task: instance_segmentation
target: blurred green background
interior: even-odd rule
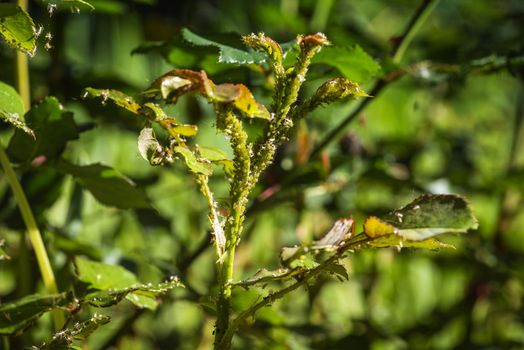
[[[458,249],[434,252],[384,250],[360,251],[344,261],[351,274],[348,282],[326,277],[261,311],[251,324],[239,330],[234,347],[242,349],[524,349],[524,207],[521,200],[524,189],[524,89],[524,2],[520,0],[493,1],[441,0],[414,39],[400,63],[393,63],[388,54],[418,7],[419,1],[397,0],[293,0],[137,1],[92,0],[95,11],[57,11],[50,17],[46,6],[34,1],[28,10],[51,36],[51,50],[44,50],[45,33],[37,55],[30,60],[33,103],[50,94],[59,98],[85,132],[66,148],[66,158],[78,164],[104,163],[118,169],[146,190],[155,209],[120,210],[103,206],[71,179],[42,168],[25,169],[22,181],[45,234],[45,238],[62,290],[70,284],[72,258],[79,253],[101,261],[123,264],[145,282],[157,282],[172,274],[180,276],[189,288],[172,293],[156,311],[141,311],[126,303],[107,311],[115,320],[92,336],[85,349],[210,349],[214,317],[206,305],[215,280],[215,256],[209,238],[206,203],[182,166],[152,168],[140,158],[136,145],[140,124],[118,109],[81,99],[81,90],[88,86],[120,89],[134,95],[170,68],[206,68],[215,81],[245,82],[264,101],[264,81],[251,70],[217,64],[216,57],[196,58],[170,45],[182,27],[204,36],[228,32],[243,34],[262,31],[280,42],[291,42],[297,34],[323,31],[336,46],[360,45],[382,68],[374,74],[363,73],[354,78],[368,91],[378,79],[401,75],[387,84],[349,126],[319,155],[304,163],[304,155],[355,108],[355,101],[317,110],[300,125],[295,137],[279,151],[276,164],[268,170],[254,198],[237,258],[236,278],[249,277],[262,267],[277,268],[280,247],[310,241],[325,233],[336,219],[353,215],[359,229],[366,215],[383,213],[402,205],[422,193],[458,193],[469,199],[481,224],[478,231],[465,236],[448,238]],[[33,256],[30,270],[21,271],[19,242],[23,227],[5,180],[0,174],[0,232],[11,260],[0,263],[0,299],[6,302],[29,290],[43,290]],[[213,110],[200,99],[189,97],[172,109],[177,116],[200,126],[197,142],[210,146],[228,147],[215,130]],[[0,54],[0,80],[14,85],[14,52],[2,44]],[[340,71],[320,65],[313,68],[303,94],[311,93],[326,77],[340,76]],[[42,341],[48,335],[46,319],[22,341],[30,344]],[[219,174],[210,180],[219,202],[225,196],[228,186]],[[238,310],[258,298],[255,290],[233,299]],[[0,137],[5,141],[11,132],[1,124]],[[260,196],[268,187],[277,191],[271,197]]]

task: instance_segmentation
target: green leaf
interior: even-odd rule
[[[33,56],[36,49],[36,28],[32,19],[29,14],[14,4],[8,3],[0,3],[0,33],[8,44],[13,47],[32,56]]]
[[[102,98],[102,104],[104,104],[109,100],[118,106],[123,108],[135,114],[139,114],[141,107],[132,97],[121,92],[117,90],[109,89],[103,89],[85,88],[81,96],[84,98],[90,97],[91,98]]]
[[[175,133],[185,137],[192,137],[196,135],[198,131],[198,127],[194,125],[186,124],[171,124],[170,129]]]
[[[218,162],[222,161],[229,160],[229,158],[226,152],[220,149],[213,147],[198,146],[198,153],[200,157],[208,160],[212,162]]]
[[[85,340],[95,331],[101,326],[110,322],[111,318],[109,316],[94,314],[89,320],[79,323],[77,323],[73,326],[55,334],[50,341],[44,343],[38,347],[34,347],[31,349],[46,350],[54,350],[71,349],[71,346],[74,340]]]
[[[405,241],[424,241],[438,235],[446,233],[464,233],[471,229],[478,229],[478,223],[468,203],[462,197],[455,195],[435,195],[427,194],[419,197],[404,207],[388,214],[382,218],[378,218],[373,216],[368,218],[364,225],[364,231],[368,237],[373,238],[395,234]]]
[[[247,51],[239,49],[229,45],[210,40],[196,34],[185,28],[181,32],[182,38],[189,43],[196,46],[211,47],[217,48],[219,52],[219,62],[231,64],[252,64],[256,63],[259,64],[266,61],[266,55],[262,53],[254,51]]]
[[[335,68],[346,78],[361,83],[368,81],[372,77],[378,74],[381,69],[380,65],[359,46],[357,45],[353,47],[326,47],[312,59],[312,64],[325,64]]]
[[[103,204],[123,209],[136,208],[147,208],[151,207],[149,199],[143,191],[135,186],[132,181],[114,169],[100,164],[95,164],[82,166],[78,166],[62,160],[54,163],[54,165],[59,171],[73,176],[76,181],[82,186],[91,192],[96,199]]]
[[[25,329],[30,326],[40,317],[45,313],[57,308],[66,306],[70,302],[70,297],[65,293],[54,295],[31,295],[7,304],[0,305],[0,335],[11,335],[18,334]]]
[[[75,258],[76,271],[79,279],[88,284],[90,288],[100,290],[89,294],[82,300],[96,307],[107,307],[117,304],[125,298],[140,308],[156,309],[157,302],[155,299],[158,295],[163,294],[173,288],[183,286],[176,278],[171,279],[170,281],[156,284],[140,284],[135,275],[131,272],[118,265],[110,265],[79,258]]]
[[[114,288],[126,288],[138,283],[136,276],[133,273],[118,265],[110,265],[92,261],[81,258],[75,258],[75,264],[76,270],[79,280],[88,284],[92,288],[103,290]]]
[[[201,161],[197,159],[195,155],[191,150],[186,147],[177,146],[172,150],[182,156],[186,165],[190,171],[196,174],[201,174],[209,176],[213,173],[210,164]]]
[[[21,163],[31,161],[37,157],[42,156],[47,159],[56,157],[60,155],[66,146],[67,142],[78,138],[78,131],[71,112],[65,111],[57,99],[53,97],[47,97],[39,104],[33,107],[25,116],[27,126],[34,131],[35,138],[24,131],[17,129],[11,139],[8,146],[7,151],[10,157],[13,161]]]
[[[0,81],[0,119],[22,130],[28,134],[34,136],[33,132],[26,124],[23,117],[24,115],[24,106],[20,96],[13,87]]]

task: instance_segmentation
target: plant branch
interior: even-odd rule
[[[310,280],[317,276],[322,272],[330,265],[342,257],[344,253],[353,248],[355,248],[374,239],[365,237],[367,238],[360,239],[361,235],[357,235],[358,240],[351,241],[340,247],[335,254],[316,267],[306,272],[292,284],[278,291],[269,294],[260,301],[254,304],[246,310],[242,312],[232,321],[230,326],[226,332],[218,349],[227,349],[238,327],[248,318],[254,315],[260,309],[275,302],[291,292],[306,284]]]
[[[394,62],[400,62],[408,47],[415,35],[436,6],[439,0],[424,0],[411,18],[403,33],[394,46],[391,54],[393,58]],[[354,110],[326,135],[323,139],[314,149],[311,154],[310,158],[313,158],[319,154],[325,148],[339,137],[345,129],[362,111],[373,99],[362,99],[358,104]],[[375,97],[387,86],[388,82],[383,79],[377,81],[368,94]]]

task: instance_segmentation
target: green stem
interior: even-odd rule
[[[46,290],[51,294],[57,294],[58,290],[55,278],[48,255],[47,254],[43,240],[30,206],[23,190],[4,150],[2,145],[0,145],[0,164],[6,174],[7,180],[12,190],[28,232],[29,239],[35,252],[38,264]],[[16,75],[17,89],[24,104],[25,110],[29,110],[31,98],[30,93],[29,70],[27,54],[17,51],[16,56]],[[55,330],[59,331],[65,322],[63,313],[59,310],[52,311],[52,317]],[[28,8],[28,0],[17,0],[17,5],[23,10],[27,12]]]
[[[17,89],[20,95],[26,110],[30,110],[30,91],[29,76],[28,59],[26,54],[18,50],[16,52],[16,81]],[[28,4],[28,0],[17,0],[17,5],[23,10],[27,12]]]
[[[51,294],[57,294],[58,290],[55,278],[45,247],[43,240],[29,204],[21,186],[5,152],[0,145],[0,164],[5,171],[7,180],[12,190],[19,207],[23,220],[27,228],[28,234],[35,253],[44,284],[47,290]],[[64,318],[62,312],[58,311],[52,313],[54,325],[56,330],[60,329],[64,323]]]

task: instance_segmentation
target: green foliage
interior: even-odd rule
[[[235,64],[246,64],[261,63],[266,60],[266,56],[256,52],[249,52],[227,45],[222,44],[212,40],[207,39],[196,34],[187,29],[182,29],[181,34],[182,38],[187,42],[192,45],[206,47],[213,47],[219,49],[219,56],[218,61],[222,63]]]
[[[23,310],[15,332],[4,319],[6,334],[3,345],[17,348],[39,343],[41,348],[134,348],[339,349],[343,348],[384,349],[521,348],[523,336],[522,211],[522,51],[517,44],[522,36],[522,5],[516,0],[495,7],[479,2],[422,1],[419,8],[377,0],[355,3],[348,1],[176,2],[76,0],[33,2],[30,7],[50,49],[30,61],[33,107],[26,115],[12,80],[14,50],[0,50],[0,102],[0,141],[8,145],[13,174],[0,173],[0,241],[5,240],[0,262],[0,296],[9,316]],[[19,205],[5,179],[19,181],[34,214],[34,227],[40,228],[61,293],[35,303],[17,298],[43,291],[32,249],[24,253]],[[51,332],[47,313],[67,315],[67,321]],[[101,306],[111,318],[110,327],[97,327],[110,320],[93,312]],[[148,56],[128,55],[133,48]],[[478,234],[457,235],[478,228]],[[464,197],[432,193],[461,193]],[[230,32],[255,33],[241,37]]]
[[[24,113],[24,108],[23,103],[20,97],[14,88],[0,81],[0,118],[4,121],[24,131],[28,134],[34,136],[33,131],[28,127],[24,121],[23,117]]]
[[[63,107],[56,98],[48,97],[29,112],[26,114],[26,122],[29,128],[34,131],[34,136],[22,130],[16,130],[8,145],[7,151],[12,160],[19,163],[29,162],[38,157],[44,157],[44,159],[51,159],[61,154],[68,142],[78,138],[77,128],[71,112],[64,111]]]
[[[362,83],[374,76],[378,75],[381,71],[381,66],[358,45],[353,47],[328,47],[317,55],[312,62],[314,64],[324,64],[335,68],[343,77]]]
[[[40,317],[45,313],[60,307],[64,307],[68,304],[69,298],[65,292],[58,295],[30,295],[16,301],[16,302],[4,304],[0,306],[0,334],[5,335],[18,334],[30,326]]]
[[[75,261],[76,272],[80,281],[88,284],[89,291],[93,289],[98,291],[88,292],[84,299],[91,305],[98,307],[108,307],[116,304],[125,298],[140,308],[146,308],[154,310],[158,304],[156,297],[161,294],[164,294],[172,288],[183,286],[175,277],[168,282],[157,284],[141,284],[134,274],[120,266],[114,265],[110,265],[92,261],[85,259],[77,258]]]
[[[34,22],[27,12],[14,4],[2,3],[0,6],[0,33],[6,42],[11,46],[32,56],[36,49],[36,28]]]
[[[136,187],[134,183],[114,169],[100,164],[95,164],[82,166],[78,166],[65,161],[58,161],[55,165],[56,169],[66,174],[70,175],[82,186],[89,190],[97,200],[106,205],[113,206],[124,209],[131,208],[147,208],[151,205],[149,200],[144,192]]]

